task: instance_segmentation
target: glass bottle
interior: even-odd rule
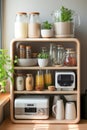
[[[33,75],[31,74],[27,74],[26,81],[26,90],[30,91],[33,90],[34,86],[34,82]]]
[[[39,38],[40,36],[40,25],[39,16],[39,12],[31,12],[30,14],[29,12],[29,16],[28,29],[28,37],[35,38]]]
[[[57,65],[57,50],[56,45],[53,45],[52,58],[52,62],[53,66]]]
[[[16,81],[16,89],[17,91],[21,91],[24,90],[24,78],[22,74],[17,74]]]
[[[46,88],[51,85],[52,85],[52,76],[50,70],[46,70],[45,77],[45,84]]]
[[[27,38],[28,34],[28,30],[27,17],[27,13],[25,12],[18,12],[16,13],[15,24],[15,30],[14,28],[15,34],[15,38]]]
[[[44,89],[44,78],[43,71],[39,70],[38,72],[37,70],[36,79],[35,89],[40,91]]]
[[[66,50],[64,64],[66,66],[76,66],[77,62],[76,56],[76,52],[71,48],[67,48]]]

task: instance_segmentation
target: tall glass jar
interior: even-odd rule
[[[16,89],[17,91],[21,91],[24,90],[24,76],[21,74],[17,74],[16,81]]]
[[[46,70],[45,75],[45,84],[46,88],[51,85],[52,85],[52,76],[50,70]]]
[[[77,62],[76,53],[73,49],[69,48],[66,49],[66,50],[64,64],[66,66],[76,66]]]
[[[35,89],[40,91],[44,89],[44,78],[43,71],[42,70],[38,70],[36,76],[36,80]]]
[[[61,45],[57,45],[57,57],[56,61],[57,59],[57,64],[58,66],[62,66],[64,64],[65,52],[64,47]]]
[[[39,12],[31,12],[30,14],[29,12],[29,16],[28,29],[28,37],[35,38],[41,37],[40,36],[40,25],[39,16]]]
[[[31,74],[27,74],[26,81],[26,90],[30,91],[33,90],[34,86],[34,82],[33,75]]]
[[[14,28],[15,32],[15,38],[27,38],[28,34],[28,28],[27,24],[28,26],[27,21],[27,13],[25,12],[18,12],[16,13],[15,24],[15,30]]]

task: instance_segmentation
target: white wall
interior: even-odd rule
[[[52,18],[51,15],[52,11],[53,11],[58,8],[61,4],[76,11],[80,16],[81,18],[81,23],[80,28],[77,28],[76,33],[76,37],[80,40],[81,44],[81,90],[83,90],[84,91],[87,86],[87,57],[87,44],[86,42],[87,38],[86,34],[87,36],[87,0],[3,0],[4,4],[4,9],[3,14],[4,18],[3,21],[3,47],[9,49],[10,47],[10,42],[14,36],[14,26],[15,16],[16,12],[21,11],[31,12],[32,11],[39,11],[40,13],[41,22],[45,20],[48,20],[52,22]]]

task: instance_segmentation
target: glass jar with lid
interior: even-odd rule
[[[19,56],[21,59],[26,58],[26,50],[25,45],[21,44],[20,43],[19,50]]]
[[[64,64],[66,66],[76,66],[77,64],[76,51],[75,51],[71,48],[67,48],[66,50]]]
[[[40,23],[39,16],[39,12],[33,12],[29,13],[29,14],[28,18],[29,16],[28,29],[28,37],[35,38],[39,38],[40,36]]]
[[[15,38],[27,38],[28,36],[28,28],[27,24],[28,26],[27,21],[27,13],[25,12],[18,12],[16,13],[15,24],[15,30],[14,28],[15,32]]]
[[[61,45],[57,45],[57,61],[56,61],[58,66],[62,66],[64,64],[65,52],[64,47]]]

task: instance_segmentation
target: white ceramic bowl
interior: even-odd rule
[[[18,59],[18,66],[28,67],[29,66],[33,66],[37,65],[37,58],[32,58],[28,59]]]
[[[44,67],[48,65],[49,60],[47,59],[38,59],[38,64],[40,67]]]

